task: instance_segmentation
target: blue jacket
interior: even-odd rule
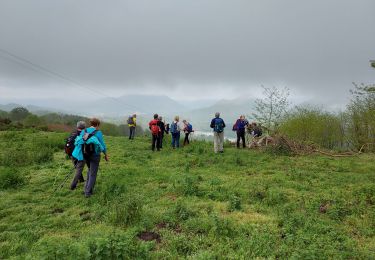
[[[238,119],[236,122],[236,130],[239,131],[244,130],[247,125],[248,125],[248,121],[246,120]]]
[[[82,148],[82,146],[84,143],[83,137],[86,131],[88,133],[92,133],[96,129],[91,127],[85,130],[85,131],[81,131],[81,134],[76,138],[75,143],[75,147],[73,151],[72,156],[78,160],[84,160]],[[87,140],[86,144],[91,144],[92,142],[95,146],[95,155],[99,155],[101,152],[106,153],[106,146],[104,141],[102,132],[101,131],[97,131],[94,136],[93,136],[88,140]]]

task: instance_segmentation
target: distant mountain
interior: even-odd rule
[[[115,98],[105,98],[101,99],[96,102],[96,106],[89,110],[95,114],[104,114],[108,116],[125,116],[132,113],[145,114],[150,115],[155,113],[164,114],[168,114],[172,111],[176,111],[174,112],[177,113],[184,111],[187,109],[184,105],[172,99],[167,96],[159,95],[161,96],[153,95],[128,95]]]

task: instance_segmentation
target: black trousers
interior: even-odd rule
[[[160,151],[160,140],[159,135],[152,135],[152,148],[153,152],[155,149],[155,146],[157,150]]]
[[[159,144],[160,146],[158,147],[162,148],[163,144],[164,134],[160,134],[159,137],[160,141],[159,139]]]
[[[246,146],[245,139],[245,129],[241,129],[237,131],[237,148],[240,148],[240,140],[242,139],[243,148],[247,147]]]
[[[190,133],[188,132],[185,133],[184,143],[183,144],[185,145],[191,143],[189,141],[189,137]]]

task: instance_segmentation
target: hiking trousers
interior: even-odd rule
[[[160,151],[160,139],[159,135],[152,135],[152,151],[155,151],[155,146],[157,150]]]
[[[160,138],[159,143],[161,149],[163,145],[164,133],[161,133],[159,136],[159,140]]]
[[[129,129],[129,140],[132,139],[134,139],[135,133],[135,131],[136,127],[134,126],[130,126]]]
[[[83,174],[82,173],[84,168],[85,162],[84,160],[79,161],[74,158],[72,159],[75,169],[75,175],[71,184],[70,188],[73,190],[75,189],[79,181],[80,182],[84,182]]]
[[[240,140],[242,140],[243,149],[244,148],[246,147],[245,138],[245,129],[241,129],[237,131],[237,148],[240,148]]]
[[[180,144],[179,145],[180,139],[180,132],[176,132],[178,133],[172,133],[172,148],[179,148]]]
[[[87,175],[87,178],[84,193],[85,191],[85,195],[88,196],[92,195],[93,191],[96,181],[98,171],[99,167],[100,159],[100,155],[99,155],[93,154],[95,155],[91,155],[86,161],[89,168]]]
[[[219,152],[223,152],[224,136],[224,132],[218,133],[219,132],[214,132],[214,151],[215,153]]]
[[[184,145],[189,144],[190,144],[189,140],[189,136],[190,134],[191,133],[187,132],[185,134],[184,144],[183,142]]]

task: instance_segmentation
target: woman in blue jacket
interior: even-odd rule
[[[86,197],[90,197],[92,195],[95,184],[100,162],[100,156],[103,151],[104,155],[104,158],[107,162],[109,159],[102,132],[99,129],[100,124],[100,120],[96,118],[90,119],[90,127],[81,132],[81,135],[76,139],[75,144],[75,148],[73,152],[72,156],[78,160],[84,160],[89,167],[84,193]]]

